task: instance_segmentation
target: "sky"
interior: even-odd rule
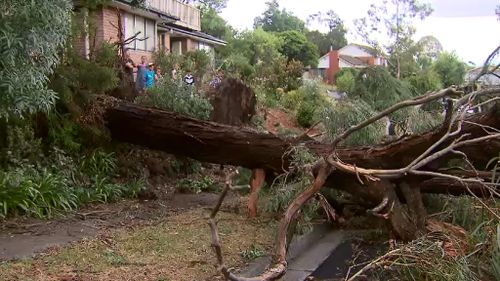
[[[417,29],[415,40],[427,35],[433,35],[440,41],[446,51],[455,51],[463,61],[473,63],[480,66],[491,52],[500,44],[500,23],[495,15],[495,7],[500,4],[500,0],[420,0],[431,4],[434,10],[433,14],[423,21],[417,21],[415,25]],[[344,22],[348,29],[347,40],[351,43],[364,43],[355,33],[353,21],[358,18],[364,17],[371,3],[381,3],[383,0],[279,0],[280,7],[285,9],[305,21],[309,15],[321,11],[334,10]],[[228,0],[228,7],[222,11],[221,16],[231,25],[239,30],[252,29],[254,18],[262,14],[266,10],[265,0]],[[309,27],[315,29],[318,27]]]

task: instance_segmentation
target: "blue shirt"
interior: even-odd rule
[[[139,90],[143,90],[145,86],[145,73],[147,70],[145,65],[142,64],[137,66],[137,71],[136,84],[136,88]]]
[[[150,88],[154,85],[154,81],[155,73],[153,70],[147,69],[145,72],[145,86],[146,88]]]

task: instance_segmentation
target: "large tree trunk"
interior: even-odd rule
[[[247,167],[251,169],[260,168],[280,173],[287,168],[289,159],[283,156],[288,149],[302,141],[314,153],[318,155],[326,155],[331,149],[330,145],[310,140],[305,142],[297,139],[282,139],[274,135],[261,133],[249,128],[232,126],[201,120],[170,112],[126,103],[122,103],[115,107],[107,109],[106,120],[109,129],[114,140],[145,146],[153,149],[162,150],[177,155],[190,157],[199,161]],[[345,148],[337,148],[336,152],[339,158],[346,163],[354,164],[360,167],[378,169],[400,168],[408,164],[441,137],[443,133],[441,128],[421,135],[407,137],[391,143],[367,147]],[[472,137],[485,135],[484,129],[470,123],[476,123],[500,129],[500,113],[494,110],[486,113],[470,117],[469,122],[463,125],[462,134],[468,134]],[[491,140],[486,143],[460,148],[469,154],[469,160],[480,166],[498,154],[500,146],[499,140]],[[433,168],[431,163],[428,168]]]
[[[263,134],[249,128],[231,126],[192,118],[174,113],[125,103],[121,103],[107,110],[105,120],[114,140],[127,142],[169,152],[176,155],[189,157],[205,162],[241,166],[256,170],[263,169],[267,175],[271,172],[280,173],[287,169],[290,160],[285,152],[297,144],[302,143],[318,156],[325,156],[331,153],[332,145],[317,142],[313,140],[291,139],[283,139],[271,134]],[[354,175],[336,170],[326,179],[325,186],[345,191],[368,207],[375,208],[374,215],[386,218],[395,235],[404,240],[410,240],[417,237],[425,224],[425,212],[420,195],[420,188],[425,192],[461,194],[470,192],[466,185],[456,183],[450,179],[443,180],[408,176],[395,180],[368,181],[364,184],[360,184],[360,180]],[[335,153],[343,162],[366,168],[381,169],[400,168],[407,165],[443,136],[444,132],[442,127],[425,134],[404,138],[395,142],[368,147],[346,148],[336,148]],[[493,110],[485,114],[473,116],[462,127],[462,134],[467,134],[471,137],[477,137],[487,134],[483,128],[473,124],[479,124],[500,129],[500,114]],[[468,159],[479,167],[498,154],[500,142],[493,139],[480,145],[460,147],[468,154]],[[430,171],[437,170],[450,157],[457,157],[451,153],[423,167]],[[481,186],[473,186],[472,190],[476,195],[491,196]],[[253,187],[256,191],[261,182],[254,182]],[[255,215],[256,210],[251,209],[251,215]],[[452,139],[441,145],[448,145]],[[254,201],[249,207],[255,206]],[[424,181],[422,185],[415,184]]]

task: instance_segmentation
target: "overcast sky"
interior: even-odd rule
[[[500,24],[495,15],[496,5],[500,5],[500,0],[424,0],[432,5],[434,11],[432,15],[424,21],[416,24],[417,30],[416,39],[426,35],[432,35],[439,39],[446,51],[455,51],[466,62],[471,61],[480,66],[490,52],[500,44]],[[347,38],[349,42],[364,43],[354,34],[353,20],[365,16],[371,3],[381,3],[383,0],[278,0],[281,7],[286,9],[305,21],[308,15],[321,11],[334,10],[344,21],[349,30]],[[260,15],[266,9],[265,0],[228,0],[228,7],[222,11],[222,16],[234,27],[241,30],[252,28],[254,18]]]

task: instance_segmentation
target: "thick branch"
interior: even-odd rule
[[[389,115],[394,112],[406,107],[418,105],[430,102],[435,100],[441,98],[448,96],[460,95],[462,93],[457,91],[453,88],[448,88],[437,92],[428,94],[412,99],[403,101],[393,105],[385,110],[362,122],[350,128],[338,136],[333,140],[332,145],[335,148],[340,142],[344,140],[353,133]]]

